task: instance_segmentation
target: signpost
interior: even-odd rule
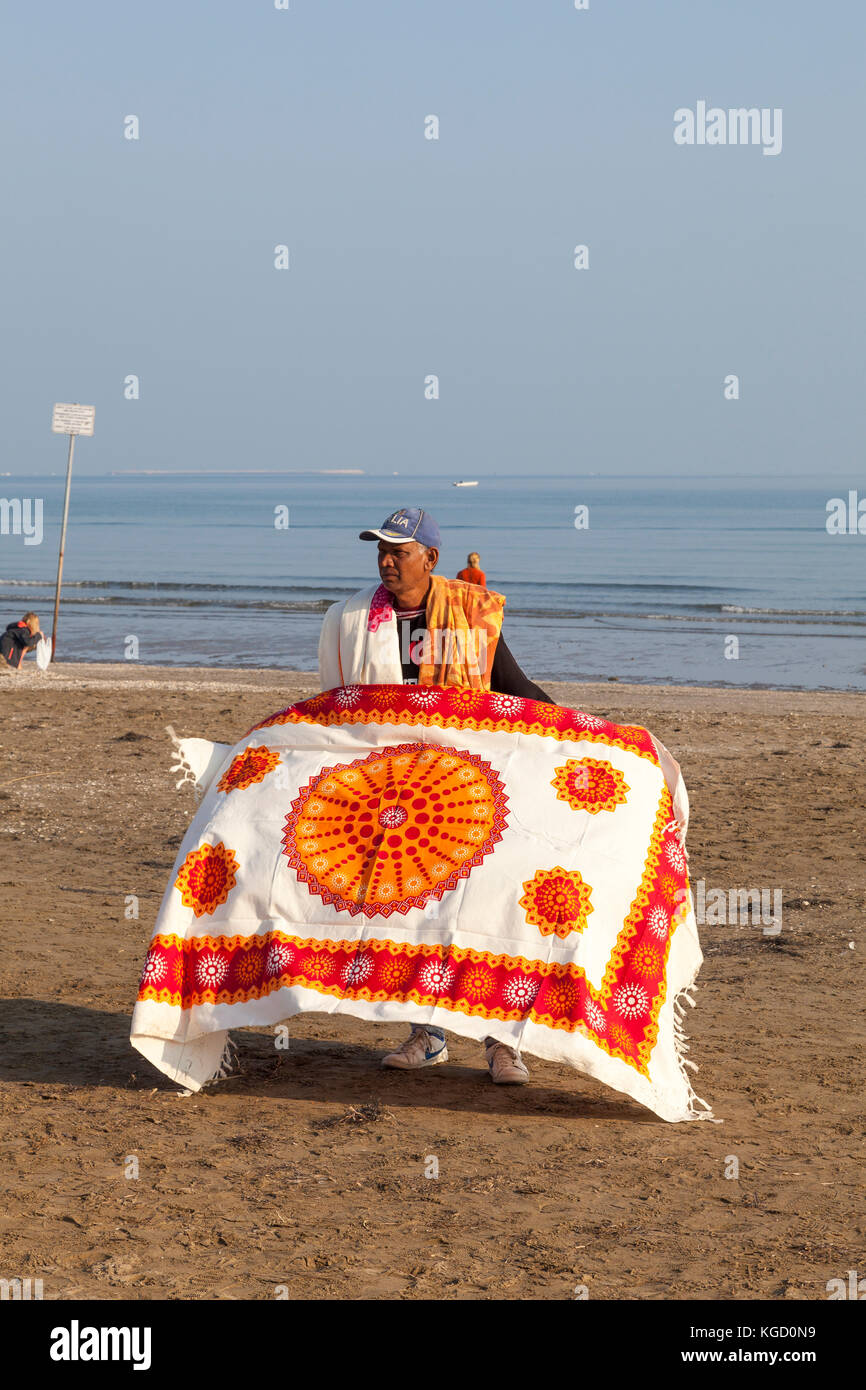
[[[69,446],[64,507],[61,531],[52,633],[52,661],[55,657],[61,583],[69,503],[74,444],[74,440],[77,434],[92,436],[94,431],[95,407],[77,404],[59,403],[54,405],[52,424],[52,432],[69,434]]]

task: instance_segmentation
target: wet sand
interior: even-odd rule
[[[783,931],[768,938],[759,926],[705,923],[700,929],[705,958],[689,1029],[698,1090],[724,1122],[671,1125],[568,1068],[530,1059],[531,1085],[495,1089],[481,1070],[481,1048],[452,1034],[449,1063],[421,1076],[380,1071],[379,1058],[404,1030],[313,1014],[291,1021],[289,1051],[276,1053],[272,1032],[238,1033],[241,1075],[187,1099],[128,1046],[129,1019],[149,933],[194,801],[189,790],[176,791],[166,727],[231,743],[259,718],[318,689],[313,674],[60,664],[0,680],[0,883],[4,903],[0,993],[0,1277],[42,1278],[45,1298],[272,1298],[282,1285],[296,1298],[567,1299],[583,1284],[591,1298],[825,1299],[827,1281],[866,1266],[862,1155],[864,1108],[863,950],[866,707],[862,696],[596,684],[548,686],[557,701],[652,729],[680,760],[693,804],[689,843],[693,885],[782,891]],[[139,919],[127,917],[129,894],[139,898]]]

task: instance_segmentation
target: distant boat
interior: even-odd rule
[[[478,480],[465,480],[463,481],[457,481],[452,484],[455,487],[473,487],[478,486]]]

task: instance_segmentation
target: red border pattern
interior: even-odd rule
[[[371,686],[340,686],[277,712],[249,730],[247,736],[257,731],[282,724],[305,723],[326,726],[351,724],[406,725],[500,732],[530,733],[563,741],[587,741],[621,748],[659,764],[653,740],[647,730],[638,726],[618,725],[592,715],[542,702],[496,693],[437,686],[411,687],[396,684]]]

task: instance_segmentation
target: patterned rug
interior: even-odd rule
[[[710,1117],[687,1077],[682,1016],[702,960],[692,906],[682,816],[675,820],[670,754],[644,729],[517,697],[455,688],[380,685],[339,687],[268,717],[234,746],[178,740],[184,780],[195,779],[203,799],[184,839],[156,922],[132,1020],[132,1043],[160,1070],[193,1091],[222,1074],[229,1028],[272,1026],[301,1012],[341,1013],[379,1021],[430,1023],[477,1040],[490,1035],[528,1054],[570,1064],[672,1121]]]

